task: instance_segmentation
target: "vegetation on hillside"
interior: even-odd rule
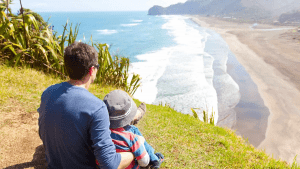
[[[54,74],[63,78],[67,78],[63,59],[65,47],[75,42],[79,29],[78,23],[74,28],[71,24],[66,23],[64,30],[61,35],[58,36],[56,32],[36,13],[28,9],[20,9],[19,15],[10,15],[9,18],[5,12],[7,8],[5,5],[0,5],[0,59],[4,61],[7,65],[12,66],[30,67],[50,73]],[[141,78],[136,73],[130,76],[128,72],[129,64],[129,59],[124,57],[111,56],[108,50],[108,46],[105,44],[93,44],[90,44],[96,47],[99,51],[99,58],[98,58],[101,70],[97,74],[97,83],[103,85],[111,85],[123,89],[132,95],[140,85]]]
[[[11,9],[9,7],[11,3],[12,5],[13,0],[0,0],[0,6],[2,6],[6,7],[7,11],[6,9],[7,15],[8,16],[12,16],[13,15]]]
[[[161,167],[163,169],[170,168],[174,169],[181,168],[210,168],[247,169],[259,168],[286,169],[290,168],[294,169],[299,168],[296,163],[290,165],[281,160],[276,160],[268,155],[263,151],[255,148],[242,138],[236,135],[233,131],[202,122],[194,117],[177,112],[168,106],[158,105],[147,105],[147,111],[145,115],[138,124],[138,128],[140,129],[148,143],[153,146],[156,152],[160,152],[165,156],[165,160]],[[34,122],[25,119],[36,116],[36,110],[39,106],[40,102],[40,97],[45,88],[55,83],[59,83],[64,80],[52,77],[44,74],[40,71],[26,68],[20,69],[0,65],[0,103],[0,113],[3,118],[0,118],[0,145],[1,149],[0,158],[0,168],[15,165],[22,169],[21,165],[31,164],[32,156],[35,152],[35,148],[40,145],[38,133],[35,129],[37,125],[37,117]],[[116,88],[108,87],[102,87],[96,84],[91,84],[89,91],[101,99],[107,94]],[[28,142],[28,146],[22,146],[24,141]],[[141,101],[135,100],[136,104],[139,105]],[[27,135],[29,132],[33,133]]]

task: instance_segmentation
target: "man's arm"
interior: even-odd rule
[[[122,152],[118,154],[121,154],[121,161],[118,167],[118,169],[123,169],[130,165],[130,163],[134,160],[134,156],[133,153],[129,152]]]
[[[112,140],[110,135],[111,133],[109,129],[109,118],[106,106],[102,106],[98,111],[94,113],[92,119],[91,118],[90,132],[92,143],[93,141],[92,148],[93,146],[95,156],[100,165],[100,168],[107,169],[116,169],[120,166],[119,165],[123,166],[123,163],[128,164],[125,162],[121,162],[126,159],[131,160],[130,159],[130,155],[125,155],[124,159],[121,159],[121,154],[117,153],[116,152],[115,146]]]

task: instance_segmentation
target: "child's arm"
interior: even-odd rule
[[[139,160],[137,160],[139,165],[139,166],[144,167],[148,166],[148,165],[150,161],[150,156],[149,158],[148,152],[144,157]]]
[[[150,158],[148,152],[147,152],[145,147],[144,144],[145,140],[144,137],[136,135],[135,134],[134,142],[132,146],[131,145],[131,149],[135,157],[138,162],[139,166],[144,167],[145,167],[149,164],[150,160]]]
[[[146,111],[146,105],[143,103],[141,103],[141,104],[138,108],[137,112],[132,122],[131,121],[131,125],[136,125],[139,121],[144,115]]]

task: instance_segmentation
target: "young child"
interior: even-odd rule
[[[114,90],[105,96],[103,100],[107,107],[109,114],[110,120],[110,124],[111,136],[116,147],[116,152],[131,152],[135,155],[135,160],[125,169],[134,169],[142,167],[158,169],[163,161],[165,159],[161,153],[154,153],[154,149],[145,141],[144,144],[140,144],[140,140],[139,137],[143,137],[138,128],[130,124],[135,124],[141,119],[147,109],[144,103],[138,109],[132,98],[125,92],[121,90]]]

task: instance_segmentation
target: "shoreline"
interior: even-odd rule
[[[211,29],[220,34],[227,43],[230,49],[235,55],[237,60],[242,64],[257,86],[260,94],[266,106],[270,111],[265,138],[258,147],[270,155],[285,160],[291,164],[296,155],[300,155],[300,130],[298,126],[300,123],[300,105],[297,103],[300,98],[300,57],[296,54],[300,54],[299,46],[299,42],[295,40],[292,30],[281,30],[265,31],[258,29],[251,29],[252,24],[231,22],[216,18],[197,16],[188,16],[195,22],[202,27]],[[260,29],[269,28],[282,28],[278,26],[266,25],[260,25]],[[300,158],[297,158],[297,162],[300,163]]]
[[[269,110],[266,106],[258,90],[258,88],[249,74],[245,69],[241,63],[239,63],[235,55],[231,51],[228,56],[227,69],[228,74],[232,77],[239,87],[240,96],[239,102],[233,107],[233,111],[236,119],[235,124],[231,129],[236,130],[236,134],[248,138],[249,143],[257,148],[265,138],[268,122],[268,118],[270,114]]]
[[[269,110],[264,104],[264,102],[259,93],[257,86],[245,69],[237,60],[234,54],[230,50],[228,45],[220,35],[213,30],[201,27],[210,35],[205,43],[208,48],[209,49],[204,51],[210,54],[215,58],[213,65],[214,73],[214,81],[213,85],[217,92],[218,98],[218,104],[219,120],[216,124],[221,127],[226,127],[235,130],[236,134],[245,138],[248,138],[249,143],[256,147],[264,140],[268,121],[268,116],[270,115]],[[226,65],[220,67],[220,58],[224,63]],[[219,50],[224,52],[215,52]]]

